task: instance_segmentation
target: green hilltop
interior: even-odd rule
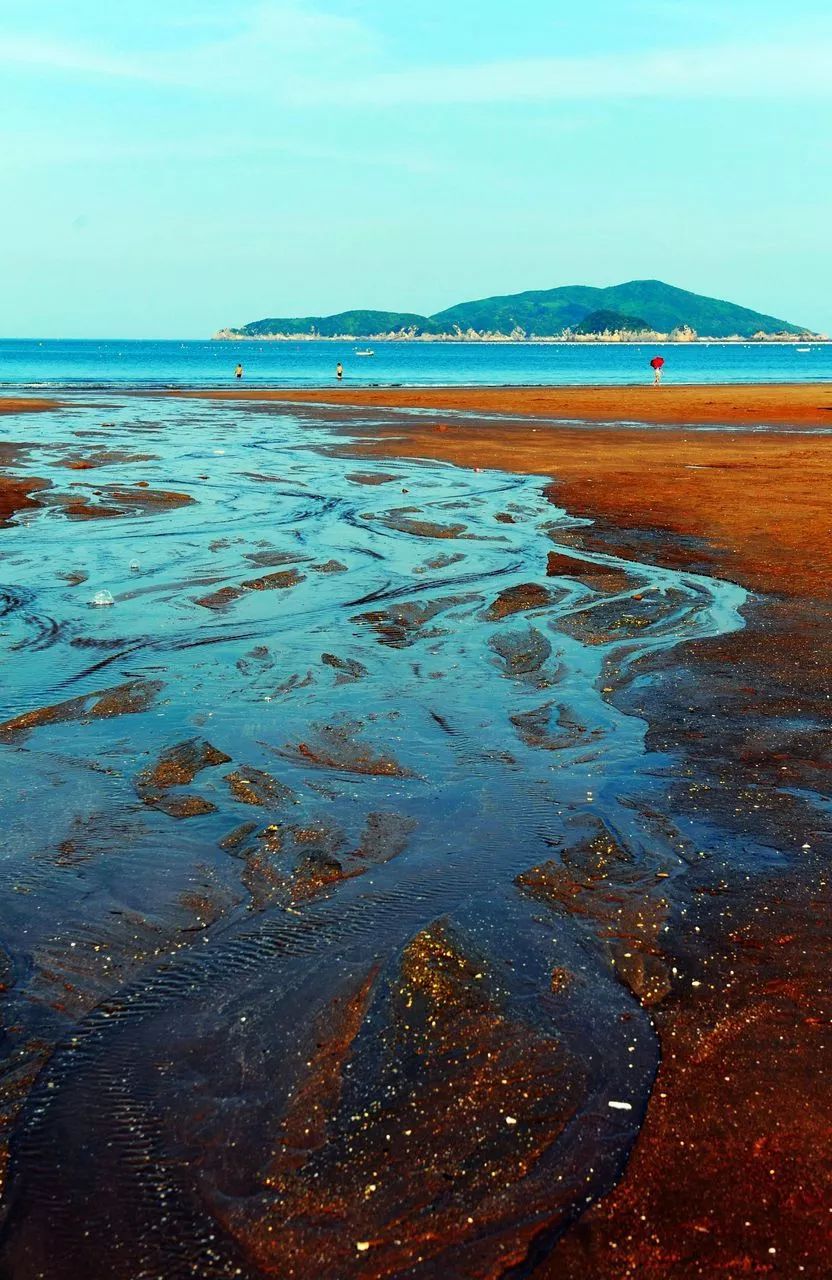
[[[784,320],[725,301],[689,292],[654,279],[599,288],[579,285],[500,296],[458,304],[433,315],[372,310],[350,310],[330,316],[272,317],[246,324],[242,328],[222,330],[218,337],[258,338],[294,336],[347,337],[365,340],[390,335],[415,337],[506,336],[533,338],[559,337],[565,333],[591,334],[617,330],[637,332],[647,330],[668,334],[678,329],[688,329],[708,338],[751,337],[758,333],[800,335],[808,330]]]

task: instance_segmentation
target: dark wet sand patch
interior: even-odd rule
[[[503,590],[488,608],[485,616],[490,620],[498,620],[516,613],[547,607],[553,600],[553,593],[536,583],[523,583]]]
[[[81,722],[143,712],[151,706],[164,686],[162,681],[137,679],[105,690],[77,697],[58,704],[40,708],[18,715],[0,724],[0,741],[15,742],[33,729],[41,726],[75,721]]]
[[[294,570],[280,571],[245,581],[235,586],[227,586],[205,596],[195,599],[195,603],[207,609],[222,610],[249,592],[254,591],[281,590],[291,588],[304,580],[306,576]]]
[[[380,1280],[418,1269],[438,1275],[498,1276],[523,1259],[535,1234],[564,1210],[545,1158],[576,1112],[579,1077],[558,1041],[505,1007],[493,966],[440,921],[418,932],[405,948],[392,982],[383,984],[375,967],[347,973],[313,1026],[306,1065],[273,1132],[265,1138],[272,1155],[263,1169],[261,1190],[223,1211],[223,1224],[242,1247],[251,1264],[269,1276],[313,1269],[324,1280],[361,1274]],[[352,1089],[353,1066],[363,1063],[361,1094]]]
[[[548,553],[546,573],[550,577],[565,577],[572,578],[600,593],[619,593],[632,589],[636,579],[619,567],[603,563],[583,560],[559,551],[552,551]],[[556,533],[552,534],[559,542],[563,539]]]
[[[18,512],[40,508],[44,504],[33,495],[52,488],[50,481],[36,477],[14,477],[5,475],[0,477],[0,525],[9,523]]]
[[[358,472],[347,474],[345,478],[349,481],[353,483],[369,486],[376,486],[393,482],[400,478],[395,475],[381,472]]]
[[[267,772],[250,766],[225,775],[225,780],[228,784],[234,799],[241,803],[257,806],[280,806],[297,801],[294,792]]]
[[[378,634],[380,643],[395,648],[405,648],[425,639],[437,637],[445,633],[438,627],[428,628],[427,624],[439,615],[460,606],[479,603],[481,599],[478,595],[466,594],[437,599],[429,602],[404,602],[382,610],[374,610],[354,616],[353,621],[367,624]]]
[[[334,559],[327,560],[329,561],[309,566],[312,571],[324,574],[332,574],[346,572],[348,571],[347,566],[340,562]]]
[[[356,660],[341,658],[333,654],[325,652],[321,654],[321,662],[333,668],[338,672],[337,683],[362,679],[368,675],[368,668]]]
[[[299,759],[321,768],[370,776],[413,777],[412,771],[400,764],[390,755],[381,753],[361,742],[359,735],[363,727],[362,723],[357,721],[343,721],[336,724],[327,724],[314,727],[314,733],[294,746],[287,746],[282,753],[291,758]]]
[[[552,655],[552,646],[548,639],[538,630],[530,625],[526,631],[504,632],[492,637],[489,644],[504,664],[504,673],[509,676],[524,678],[529,677],[545,678],[542,673],[542,669]]]
[[[132,453],[126,450],[121,450],[102,448],[81,453],[75,453],[57,460],[55,465],[72,470],[87,470],[110,466],[128,465],[144,462],[157,461],[157,455],[145,453]]]
[[[600,822],[596,835],[564,848],[559,861],[550,860],[517,877],[516,883],[527,893],[557,910],[589,920],[598,939],[605,947],[618,978],[646,1006],[656,1005],[667,997],[671,989],[671,964],[659,943],[670,908],[654,869],[637,864]]]
[[[177,744],[163,751],[154,767],[142,773],[139,780],[142,787],[147,788],[165,790],[175,786],[189,785],[202,770],[230,762],[231,757],[204,740],[194,738]]]

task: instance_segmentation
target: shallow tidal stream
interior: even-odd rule
[[[727,582],[586,553],[572,543],[580,524],[545,500],[540,479],[426,463],[357,461],[332,450],[333,434],[300,411],[125,396],[5,421],[5,437],[22,441],[17,469],[52,482],[0,534],[0,640],[4,653],[0,745],[2,943],[6,1000],[3,1079],[6,1167],[3,1272],[15,1280],[147,1277],[492,1277],[526,1274],[582,1210],[616,1183],[640,1127],[658,1062],[650,1009],[673,989],[674,882],[698,857],[697,831],[668,812],[666,758],[644,749],[645,722],[613,705],[621,683],[651,679],[644,657],[739,627],[744,592]]]

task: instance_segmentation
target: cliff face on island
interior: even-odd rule
[[[578,285],[495,297],[459,304],[428,317],[412,313],[371,310],[350,310],[329,316],[271,317],[215,333],[217,339],[285,339],[336,338],[369,340],[510,341],[549,340],[657,340],[690,341],[700,337],[712,339],[788,339],[814,335],[802,326],[722,300],[691,293],[653,279],[600,288]]]

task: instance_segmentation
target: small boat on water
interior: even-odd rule
[[[795,350],[799,353],[807,353],[811,351],[811,347],[807,346],[795,347]]]
[[[354,354],[358,357],[373,357],[375,353],[373,349],[366,349],[364,350],[356,350]]]

